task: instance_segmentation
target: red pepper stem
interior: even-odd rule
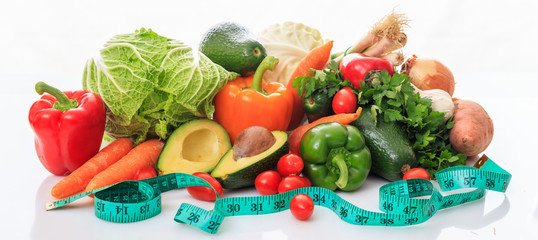
[[[348,169],[347,165],[345,161],[345,155],[341,154],[336,154],[331,160],[332,164],[338,168],[339,170],[339,176],[338,180],[334,183],[341,189],[345,187],[346,187],[348,180]]]
[[[48,93],[55,97],[58,101],[54,103],[53,108],[58,110],[65,111],[72,108],[77,108],[78,104],[77,100],[71,99],[68,98],[67,95],[58,89],[51,86],[45,83],[40,81],[40,82],[36,83],[35,88],[36,92],[41,95],[44,93]]]
[[[278,60],[276,57],[272,56],[266,56],[257,68],[254,74],[252,83],[251,88],[258,92],[263,93],[262,84],[263,76],[264,72],[268,69],[272,71],[278,62]]]

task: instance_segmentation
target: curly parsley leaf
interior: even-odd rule
[[[342,74],[338,69],[338,63],[332,60],[324,70],[309,69],[309,73],[307,75],[301,76],[294,78],[292,83],[292,87],[297,88],[297,92],[300,97],[309,98],[315,91],[327,91],[328,96],[329,98],[333,96],[342,88],[348,86],[352,86],[350,82],[346,79],[344,82]]]

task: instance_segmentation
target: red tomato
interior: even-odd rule
[[[294,217],[301,220],[306,220],[312,215],[314,208],[314,203],[310,196],[305,194],[297,194],[291,199],[290,204],[290,210]]]
[[[192,186],[194,187],[186,187],[187,190],[190,195],[195,198],[199,200],[206,201],[212,201],[212,202],[216,201],[216,197],[215,192],[214,190],[208,187],[196,186]],[[191,175],[199,177],[205,180],[216,190],[219,195],[219,197],[222,197],[223,191],[223,189],[219,182],[213,177],[210,174],[202,172],[196,172]]]
[[[310,180],[304,177],[293,175],[283,178],[278,187],[278,193],[281,193],[300,188],[305,187],[310,187],[311,185]]]
[[[285,155],[281,157],[277,164],[277,169],[281,176],[284,177],[292,175],[299,175],[303,169],[304,165],[303,161],[300,156],[291,153]]]
[[[423,179],[430,180],[430,175],[425,169],[421,168],[412,168],[405,173],[403,177],[403,180],[411,179],[415,179],[419,178]]]
[[[263,195],[273,195],[278,193],[278,187],[282,179],[281,175],[277,172],[272,170],[268,170],[261,173],[256,177],[255,182],[255,187],[260,194]]]
[[[333,99],[332,106],[333,110],[336,114],[343,113],[354,113],[357,108],[358,101],[357,96],[350,87],[345,87],[341,89],[335,94],[335,95]]]
[[[151,166],[144,166],[137,170],[136,174],[134,176],[133,180],[141,180],[150,178],[157,177],[157,175],[155,169]]]

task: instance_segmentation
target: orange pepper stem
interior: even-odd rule
[[[255,73],[254,74],[252,83],[251,88],[258,92],[263,93],[262,84],[263,76],[264,72],[268,69],[272,71],[278,62],[278,60],[276,57],[272,56],[266,56],[257,68]]]

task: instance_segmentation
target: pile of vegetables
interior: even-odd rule
[[[204,35],[199,53],[177,40],[161,36],[149,29],[141,29],[129,34],[116,35],[106,42],[99,55],[87,61],[80,92],[62,92],[43,83],[36,85],[38,93],[48,92],[32,106],[28,117],[36,135],[36,148],[42,164],[54,175],[67,175],[51,191],[52,196],[60,198],[126,180],[139,180],[167,173],[182,172],[201,177],[210,183],[218,193],[207,187],[189,187],[188,191],[195,198],[206,201],[213,201],[222,196],[223,188],[255,187],[261,195],[273,195],[301,187],[318,186],[337,191],[356,191],[371,172],[392,181],[413,178],[433,179],[436,172],[452,166],[465,165],[467,158],[485,151],[493,137],[493,122],[485,110],[476,102],[454,98],[455,83],[453,73],[438,60],[418,58],[414,55],[406,60],[401,50],[408,40],[404,30],[409,24],[404,14],[392,13],[382,19],[358,42],[344,51],[333,53],[333,41],[324,39],[318,30],[299,23],[288,22],[272,25],[256,36],[237,23],[226,22],[215,25]],[[312,213],[313,206],[307,196],[297,196],[292,212],[298,219],[307,219]],[[65,138],[78,131],[88,144],[73,140],[54,146],[61,140],[48,141],[52,131]],[[79,114],[80,126],[58,120],[72,113],[72,109],[86,109],[88,114]],[[103,133],[111,139],[111,143],[99,151]],[[243,55],[255,60],[245,63]]]

